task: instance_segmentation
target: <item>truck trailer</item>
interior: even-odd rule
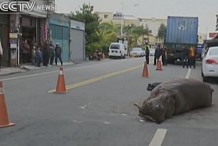
[[[198,40],[198,17],[184,17],[172,16],[168,16],[167,21],[167,27],[166,36],[164,42],[165,47],[166,45],[167,51],[167,62],[170,63],[174,63],[177,61],[182,61],[183,47],[184,46],[188,47],[186,48],[194,47],[195,49],[197,48]]]

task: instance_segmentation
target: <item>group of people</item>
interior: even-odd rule
[[[190,68],[193,66],[194,69],[196,65],[196,55],[197,53],[195,48],[191,46],[189,49],[188,47],[184,45],[182,49],[182,53],[183,69],[186,65],[187,68],[191,67]]]
[[[155,49],[154,58],[154,65],[156,65],[157,60],[159,60],[161,58],[163,66],[166,66],[167,64],[167,51],[165,46],[163,45],[158,44]],[[146,53],[145,57],[146,59],[146,63],[149,64],[149,57],[150,53],[148,44],[146,43],[145,51]]]
[[[32,50],[31,48],[27,41],[28,40],[24,40],[21,44],[21,59],[22,63],[26,63],[30,62],[30,57],[31,59],[32,65],[39,67],[40,67],[42,63],[43,66],[53,65],[54,60],[55,58],[55,65],[57,65],[58,58],[60,61],[61,65],[63,65],[62,59],[61,57],[62,49],[57,42],[55,47],[52,43],[52,41],[48,42],[47,40],[44,44],[45,45],[36,46],[38,45],[33,45]]]
[[[196,50],[192,45],[189,49],[186,45],[183,45],[182,50],[182,64],[183,68],[185,67],[190,68],[188,67],[192,68],[191,67],[195,68],[196,66]],[[154,65],[156,65],[157,61],[161,59],[163,66],[166,66],[167,64],[167,49],[164,45],[160,44],[158,44],[155,49],[154,58]],[[146,54],[145,56],[147,64],[149,64],[149,57],[150,53],[148,44],[146,44],[145,50]]]

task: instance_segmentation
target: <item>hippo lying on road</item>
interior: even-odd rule
[[[139,116],[144,118],[147,120],[153,121],[159,123],[163,122],[167,118],[171,118],[172,116],[190,111],[194,109],[200,108],[207,107],[211,106],[212,100],[212,94],[213,90],[210,86],[203,82],[197,80],[191,79],[178,79],[171,81],[162,83],[155,87],[151,92],[149,97],[144,101],[142,106],[139,106],[139,105],[135,103],[134,105],[139,108]]]

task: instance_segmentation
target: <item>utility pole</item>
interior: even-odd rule
[[[18,0],[16,0],[17,7],[16,18],[15,29],[17,30],[15,30],[17,34],[17,51],[16,49],[17,55],[17,66],[21,65],[20,64],[20,10],[18,6]]]
[[[123,26],[124,20],[123,9],[123,5],[124,5],[122,1],[121,6],[121,27],[120,34],[122,38],[123,34]]]

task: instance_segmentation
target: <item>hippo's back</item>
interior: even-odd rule
[[[205,83],[194,79],[178,79],[176,80],[175,80],[167,82],[161,84],[155,88],[154,89],[151,94],[152,95],[154,96],[158,94],[162,94],[163,92],[167,93],[166,92],[170,94],[168,95],[173,97],[171,98],[175,98],[175,110],[176,108],[175,114],[181,113],[192,110],[197,108],[210,106],[212,101],[212,95],[213,89],[211,89],[211,87]]]

